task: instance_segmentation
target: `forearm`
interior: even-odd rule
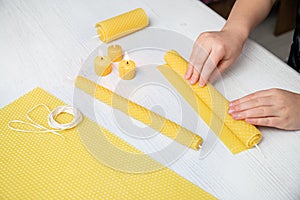
[[[222,30],[227,30],[232,31],[239,35],[239,36],[245,40],[246,40],[250,33],[255,27],[257,25],[262,21],[263,21],[270,11],[275,1],[276,0],[237,0],[235,4],[225,25]]]

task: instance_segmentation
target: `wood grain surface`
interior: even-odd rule
[[[91,42],[96,33],[94,23],[141,6],[147,13],[150,19],[150,26],[162,28],[178,32],[193,40],[203,31],[220,30],[225,21],[198,0],[116,0],[108,1],[102,0],[74,1],[42,0],[0,0],[0,68],[0,107],[4,106],[38,86],[48,91],[67,103],[72,104],[74,87],[72,82],[80,70],[82,62],[94,48],[100,45],[101,41]],[[206,157],[201,157],[201,151],[186,150],[186,152],[168,167],[187,179],[214,195],[220,199],[300,199],[300,131],[285,131],[269,128],[259,127],[264,136],[260,146],[265,158],[255,148],[234,156],[221,142],[217,142],[211,152]],[[223,78],[215,83],[215,87],[223,93],[227,99],[231,100],[259,90],[276,87],[286,89],[300,93],[300,76],[279,59],[253,41],[247,40],[242,54],[232,67],[224,73]],[[143,146],[127,135],[122,134],[114,124],[112,120],[103,119],[103,124],[123,139],[144,151]],[[208,132],[206,137],[214,137],[202,123],[200,132]],[[165,102],[171,104],[165,99],[161,99]]]

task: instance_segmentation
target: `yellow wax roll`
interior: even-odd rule
[[[95,27],[97,28],[97,32],[101,41],[107,43],[134,32],[144,28],[149,24],[148,17],[145,12],[142,8],[139,8],[134,10],[128,12],[109,19],[96,23]]]
[[[122,47],[119,45],[112,45],[108,47],[107,51],[108,55],[113,62],[118,62],[122,60],[123,56]]]
[[[158,67],[158,69],[170,83],[171,83],[190,105],[199,115],[205,123],[209,125],[210,129],[214,131],[220,138],[226,146],[230,149],[233,154],[237,153],[246,149],[245,145],[234,135],[228,127],[224,125],[223,121],[213,112],[211,110],[195,93],[189,85],[185,83],[185,81],[173,70],[167,65],[163,65]]]
[[[94,60],[94,67],[95,73],[99,76],[105,76],[111,73],[112,69],[111,60],[109,57],[105,56],[97,56]]]
[[[202,138],[196,134],[177,124],[137,104],[109,90],[83,77],[78,76],[75,83],[76,87],[84,91],[91,96],[105,103],[110,106],[123,112],[133,118],[142,122],[157,131],[158,131],[180,143],[190,148],[197,150],[202,143]]]
[[[179,91],[184,98],[189,102],[186,94],[187,88],[191,88],[191,89],[196,95],[201,105],[200,110],[196,110],[208,125],[214,122],[214,126],[219,123],[215,121],[221,120],[224,127],[216,128],[222,132],[215,132],[230,150],[234,153],[238,153],[242,151],[252,147],[259,143],[262,138],[262,135],[256,127],[248,123],[243,120],[235,120],[227,113],[228,107],[228,100],[220,93],[209,83],[205,87],[201,87],[197,84],[191,86],[188,81],[183,78],[188,66],[188,62],[183,58],[175,51],[171,50],[166,53],[164,57],[167,64],[173,70],[179,75],[177,78],[182,80],[184,85],[182,91]],[[210,109],[208,110],[203,109],[204,106]],[[195,105],[191,107],[195,109]],[[240,141],[238,143],[237,139]],[[218,120],[214,120],[218,118]]]
[[[120,78],[126,80],[130,80],[134,78],[135,77],[136,65],[134,62],[135,61],[129,60],[124,60],[120,62],[118,66],[119,68],[119,74]]]

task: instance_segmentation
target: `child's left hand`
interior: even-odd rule
[[[255,125],[274,127],[287,130],[300,130],[300,94],[295,93],[288,91],[280,89],[271,89],[267,90],[259,91],[239,99],[233,101],[229,104],[229,108],[228,113],[235,119],[244,119],[249,123]]]

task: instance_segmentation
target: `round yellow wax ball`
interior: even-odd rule
[[[136,65],[134,61],[130,60],[122,60],[119,64],[119,74],[120,78],[126,80],[130,80],[134,78],[135,77]]]
[[[97,56],[94,60],[94,67],[95,73],[99,76],[105,76],[111,73],[112,69],[112,67],[111,63],[112,63],[110,58],[106,56]]]
[[[122,48],[120,45],[112,45],[108,47],[107,51],[108,55],[113,62],[117,62],[121,61],[123,57]]]

